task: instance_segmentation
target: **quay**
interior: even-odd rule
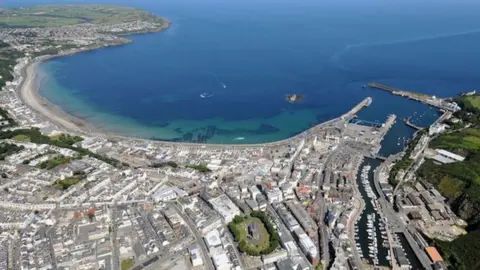
[[[445,102],[445,100],[434,96],[430,96],[425,94],[413,92],[396,88],[373,82],[367,84],[370,88],[382,90],[386,91],[394,95],[405,97],[408,99],[414,100],[422,103],[428,105],[432,106],[439,109],[446,110],[456,111],[457,110],[456,106],[451,104],[452,103]]]
[[[409,121],[411,120],[409,118],[405,118],[404,120],[403,118],[404,123],[408,126],[412,128],[417,130],[421,130],[425,128],[416,125]]]

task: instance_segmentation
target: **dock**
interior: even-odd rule
[[[409,121],[411,120],[408,118],[405,119],[403,119],[404,123],[408,126],[414,129],[418,130],[422,130],[425,128],[416,125]]]
[[[396,95],[400,96],[426,104],[439,109],[445,110],[449,110],[449,108],[445,106],[444,105],[444,100],[442,99],[437,98],[434,96],[430,96],[425,94],[412,92],[410,91],[400,89],[387,86],[382,84],[372,82],[367,84],[371,88],[382,90],[386,91],[394,95]]]

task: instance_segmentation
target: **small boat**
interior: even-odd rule
[[[200,94],[200,97],[203,98],[208,98],[213,96],[213,93],[208,93],[207,92]]]

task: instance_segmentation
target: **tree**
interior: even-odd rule
[[[244,218],[241,216],[236,215],[233,220],[234,223],[237,224],[238,224],[244,221]]]
[[[88,213],[88,217],[90,221],[91,222],[92,222],[95,216],[95,214],[91,212]]]

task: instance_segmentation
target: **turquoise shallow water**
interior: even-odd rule
[[[161,16],[168,17],[173,23],[171,28],[161,33],[132,36],[134,43],[124,46],[104,49],[56,59],[43,64],[41,69],[46,75],[42,81],[40,93],[69,112],[106,130],[132,136],[178,141],[224,143],[257,143],[283,139],[300,132],[313,125],[340,115],[367,96],[373,96],[374,103],[359,114],[362,119],[383,121],[391,112],[403,117],[419,115],[418,124],[427,125],[438,115],[428,107],[371,89],[363,89],[361,85],[374,81],[400,88],[442,96],[450,96],[480,85],[475,69],[480,59],[480,28],[478,24],[479,3],[468,1],[398,1],[375,0],[356,2],[344,0],[336,1],[206,1],[172,0],[161,2],[142,0],[133,3],[129,1],[103,1],[109,3],[127,4],[147,9]],[[387,153],[399,150],[399,138],[408,137],[413,132],[399,122],[385,140],[390,146],[381,150]],[[289,104],[283,97],[290,92],[306,95],[300,104]],[[204,92],[214,94],[209,98],[199,97]]]

